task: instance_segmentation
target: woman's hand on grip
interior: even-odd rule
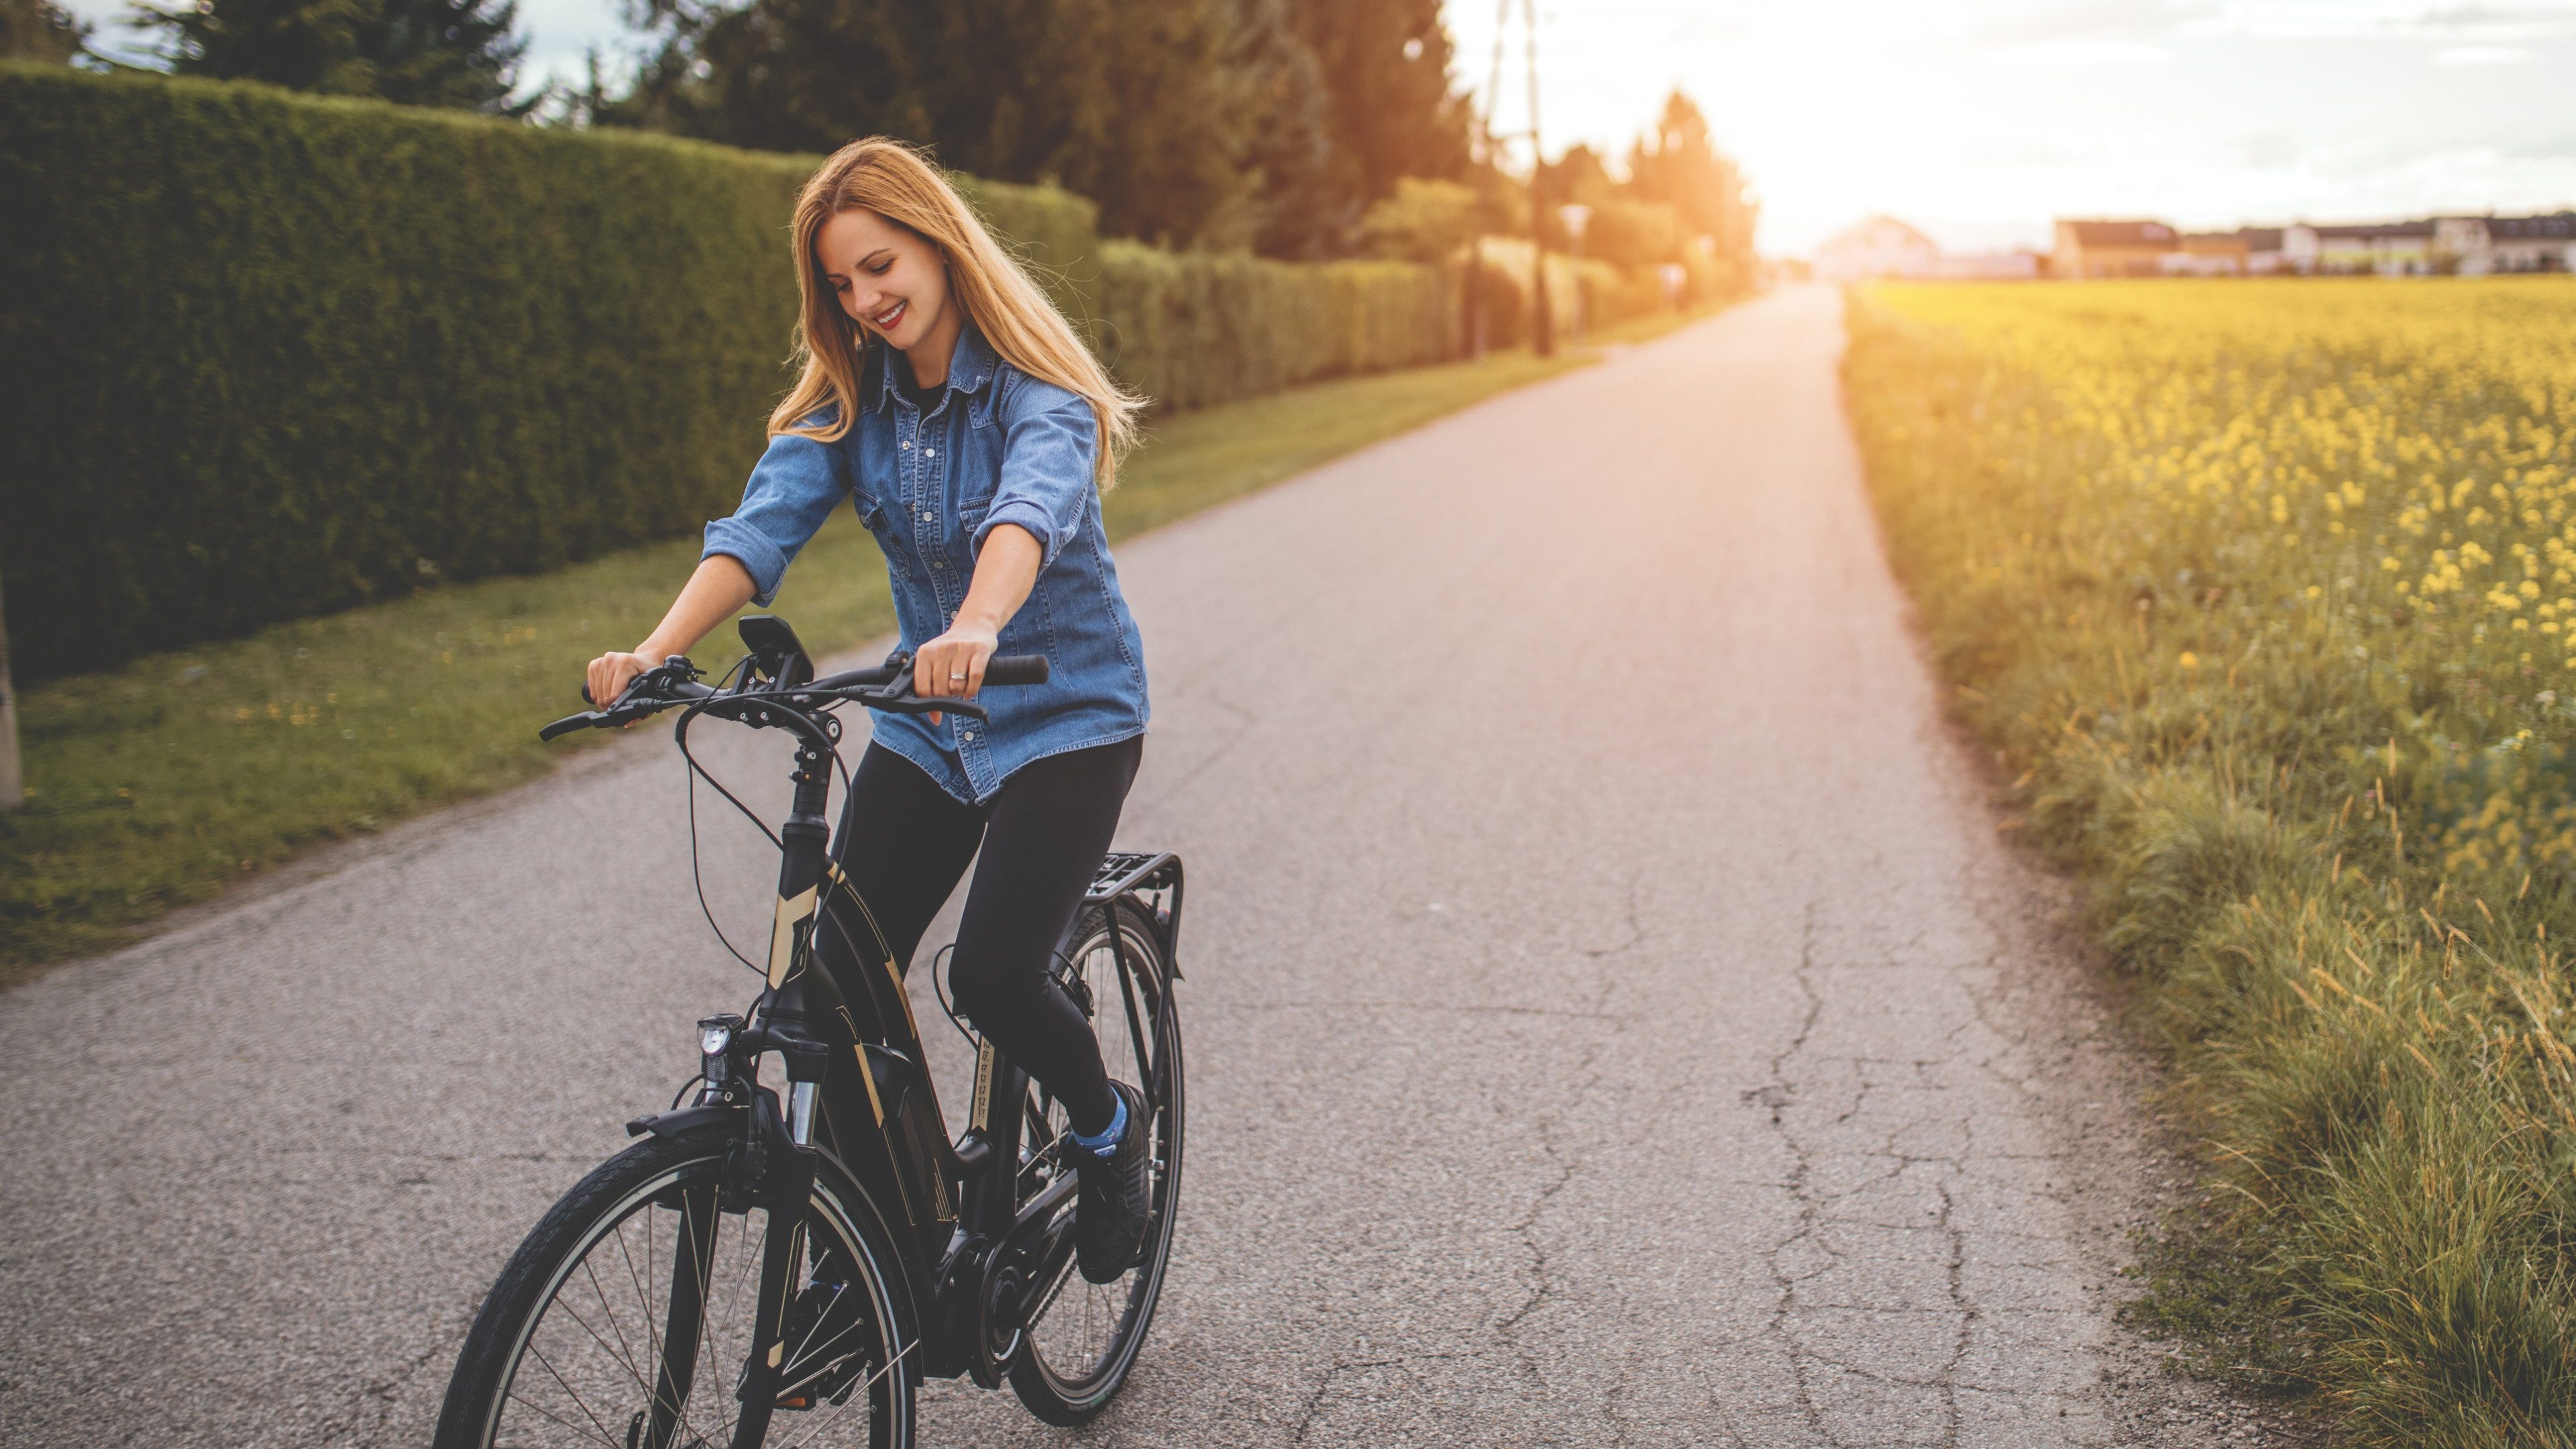
[[[657,664],[638,653],[611,651],[591,661],[586,670],[586,688],[594,708],[605,709],[615,702],[636,677]]]
[[[961,621],[921,647],[916,655],[914,689],[918,696],[971,698],[980,690],[988,662],[997,650],[997,631]],[[943,718],[938,712],[928,716],[935,725]]]

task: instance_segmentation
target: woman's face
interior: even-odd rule
[[[943,328],[951,303],[944,260],[935,244],[867,209],[853,208],[831,217],[815,236],[817,262],[845,312],[868,331],[883,337],[895,350],[906,351]]]

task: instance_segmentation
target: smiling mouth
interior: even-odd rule
[[[886,310],[871,317],[871,324],[880,331],[889,331],[904,314],[908,307],[908,302],[898,302]]]

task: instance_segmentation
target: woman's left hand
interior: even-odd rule
[[[923,645],[916,654],[914,689],[918,696],[972,698],[981,688],[988,662],[997,649],[997,631],[961,619],[944,633]],[[934,725],[942,720],[941,714],[934,712],[929,717]]]

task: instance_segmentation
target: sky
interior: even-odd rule
[[[1550,153],[1577,139],[1621,150],[1674,84],[1701,104],[1721,145],[1739,158],[1765,205],[1758,243],[1770,254],[1801,254],[1842,226],[1879,211],[1910,221],[1952,250],[2046,245],[2053,217],[2156,217],[2194,228],[2576,207],[2576,4],[2502,0],[1907,0],[1540,0],[1538,19],[1541,137]],[[1498,0],[1449,0],[1462,77],[1481,95],[1489,84]],[[1515,0],[1497,131],[1527,128],[1519,0]]]
[[[1702,106],[1720,143],[1741,161],[1764,205],[1759,244],[1770,254],[1801,255],[1839,228],[1880,211],[1914,223],[1954,251],[2045,245],[2055,216],[2156,217],[2194,228],[2576,207],[2576,0],[1537,0],[1541,138],[1550,155],[1579,140],[1618,154],[1677,84]],[[519,0],[531,74],[578,75],[585,50],[626,45],[618,0]],[[1482,97],[1491,76],[1498,0],[1448,0],[1458,81]],[[1521,0],[1507,0],[1512,17],[1497,131],[1527,129]],[[123,0],[68,0],[76,14],[112,25]]]

